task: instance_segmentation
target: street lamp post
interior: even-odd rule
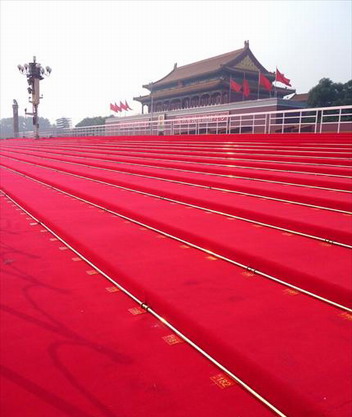
[[[13,109],[13,125],[14,137],[17,138],[19,133],[19,127],[18,110],[18,104],[16,100],[14,98],[12,107]]]
[[[27,77],[27,81],[29,86],[27,90],[31,97],[29,98],[29,102],[32,103],[32,113],[26,113],[24,114],[33,116],[33,125],[34,135],[37,140],[39,137],[39,127],[38,108],[41,98],[44,98],[40,94],[39,82],[45,77],[43,76],[49,76],[52,70],[48,66],[44,68],[40,64],[36,62],[36,58],[34,55],[32,63],[22,65],[18,65],[18,69],[21,73]]]

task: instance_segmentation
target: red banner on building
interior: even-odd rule
[[[250,89],[249,84],[247,80],[244,80],[243,83],[243,94],[246,98],[247,97],[250,95]]]
[[[268,89],[266,90],[271,90],[272,88],[272,84],[269,79],[264,76],[264,75],[260,73],[259,80],[260,85],[264,86],[264,88]]]
[[[230,80],[230,88],[234,91],[238,93],[241,91],[242,86],[234,81],[232,80]]]

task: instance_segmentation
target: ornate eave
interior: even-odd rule
[[[219,79],[219,80],[210,81],[206,82],[201,82],[196,84],[183,87],[173,88],[160,90],[152,94],[154,100],[156,100],[161,98],[165,99],[169,97],[175,97],[191,93],[195,93],[199,91],[208,90],[214,89],[223,85],[224,84],[223,80]],[[147,95],[138,97],[134,97],[133,99],[142,103],[149,103],[151,99],[151,94]]]
[[[219,75],[219,79],[222,72],[223,68],[218,68],[218,69],[206,72],[204,72],[198,75],[194,75],[189,77],[187,77],[163,84],[162,86],[158,85],[155,84],[157,83],[152,83],[147,85],[143,85],[143,87],[148,89],[151,93],[153,90],[156,95],[156,91],[162,91],[166,89],[175,88],[181,88],[179,87],[175,87],[175,85],[181,85],[188,82],[201,78],[205,78],[213,76]]]
[[[227,67],[231,67],[248,71],[260,72],[264,74],[270,74],[270,72],[266,70],[266,69],[256,58],[252,52],[249,47],[247,48],[246,48],[244,53],[232,62],[228,63]]]
[[[294,89],[282,87],[276,86],[273,87],[274,91],[277,91],[280,95],[280,96],[284,97],[284,96],[292,94],[296,92],[296,90]]]
[[[142,87],[148,89],[150,91],[152,91],[154,85],[162,81],[171,75],[177,68],[177,63],[175,63],[173,69],[167,74],[156,82],[147,84],[146,85],[142,85]]]

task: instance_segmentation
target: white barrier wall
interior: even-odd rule
[[[352,106],[341,106],[337,107],[316,108],[237,114],[192,114],[178,118],[168,119],[164,117],[161,122],[157,114],[152,120],[148,119],[128,121],[121,120],[117,122],[104,125],[55,130],[40,131],[40,137],[61,136],[122,136],[145,135],[216,134],[225,134],[260,133],[264,134],[277,133],[301,133],[305,132],[318,133],[330,132],[335,133],[352,131]],[[22,132],[19,136],[32,137],[30,132]]]

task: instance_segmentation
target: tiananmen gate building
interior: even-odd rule
[[[171,72],[156,82],[150,83],[142,86],[151,92],[147,95],[133,98],[142,104],[142,114],[146,106],[149,112],[166,112],[176,110],[241,102],[246,101],[271,98],[275,97],[280,99],[296,91],[289,88],[275,87],[270,91],[259,83],[260,74],[267,78],[271,83],[275,81],[275,72],[270,72],[256,59],[249,46],[249,41],[244,41],[244,48],[179,67],[176,64]],[[249,90],[247,95],[243,95],[243,89],[237,92],[230,88],[231,80],[241,86],[245,80],[248,84]]]

